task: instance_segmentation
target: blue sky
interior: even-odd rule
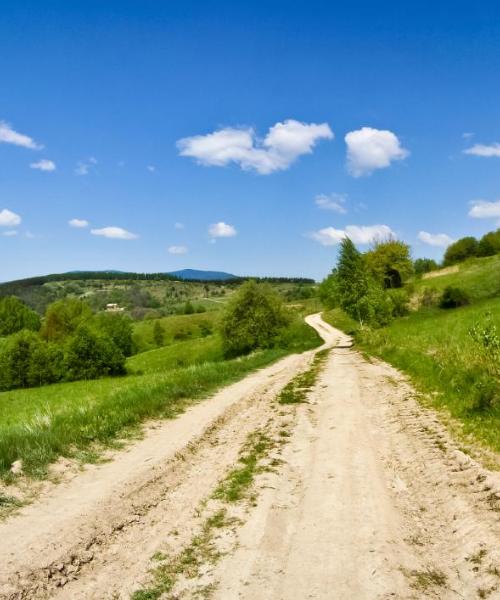
[[[341,237],[348,234],[364,249],[372,238],[392,232],[412,245],[413,255],[440,258],[447,241],[466,235],[482,235],[500,222],[500,8],[497,2],[279,2],[151,2],[74,2],[3,2],[0,24],[0,253],[0,280],[75,269],[118,269],[134,271],[167,271],[185,267],[227,270],[238,274],[301,275],[322,278],[333,266]]]

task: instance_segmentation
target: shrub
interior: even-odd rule
[[[28,382],[30,387],[34,387],[57,382],[63,380],[65,375],[63,366],[64,364],[64,354],[62,348],[58,345],[53,343],[43,342],[35,347],[31,355],[28,373]]]
[[[157,347],[160,347],[164,345],[165,337],[165,332],[161,324],[158,320],[156,320],[153,329],[153,338],[154,342]]]
[[[36,349],[43,344],[38,335],[31,331],[27,330],[21,330],[10,337],[2,348],[0,359],[0,387],[5,390],[15,388],[30,386],[29,372],[32,356]]]
[[[396,317],[408,315],[409,311],[409,298],[408,293],[405,289],[401,288],[399,289],[390,289],[386,291],[386,293],[390,299],[392,306],[392,315]]]
[[[259,284],[254,281],[246,281],[227,305],[220,323],[220,330],[226,355],[236,355],[246,353],[257,348],[269,348],[276,344],[277,339],[282,331],[290,322],[290,318],[279,295],[267,284]]]
[[[469,304],[470,301],[467,292],[459,287],[447,286],[444,290],[440,300],[439,307],[446,309],[455,308]]]

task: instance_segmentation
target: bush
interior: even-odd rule
[[[30,383],[29,375],[29,371],[33,353],[43,344],[38,335],[31,331],[27,330],[23,330],[11,335],[2,349],[0,357],[0,388],[5,390],[14,388],[29,387]]]
[[[386,293],[390,299],[392,306],[392,315],[396,317],[408,315],[409,311],[409,298],[408,293],[405,289],[399,288],[401,289],[390,289],[386,291]]]
[[[268,348],[275,345],[282,330],[289,324],[290,318],[279,295],[267,284],[259,284],[254,281],[246,281],[228,303],[221,320],[220,327],[225,353],[232,356],[247,353],[257,348]]]
[[[471,302],[466,291],[458,287],[447,286],[444,290],[439,304],[440,308],[448,309],[455,308],[467,305]]]

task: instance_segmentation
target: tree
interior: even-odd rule
[[[356,248],[353,242],[348,238],[344,238],[341,244],[341,248],[337,265],[335,279],[339,302],[340,306],[349,314],[357,319],[357,306],[361,299],[367,294],[369,286],[367,269],[362,255]]]
[[[86,302],[75,298],[68,298],[51,303],[47,308],[44,319],[41,332],[42,337],[48,341],[60,341],[68,336],[73,334],[81,324],[92,318],[92,310]]]
[[[39,336],[34,332],[27,330],[22,330],[10,336],[6,343],[2,347],[0,359],[0,385],[2,389],[8,389],[26,387],[30,385],[29,371],[33,353],[43,344]]]
[[[376,280],[385,288],[400,288],[413,272],[413,263],[411,258],[409,245],[401,241],[393,239],[376,242],[373,248],[365,254],[365,258],[368,269]]]
[[[119,375],[125,373],[125,357],[113,342],[108,338],[98,334],[85,325],[81,325],[72,337],[68,339],[65,349],[65,355],[66,379],[70,380],[87,379],[93,379],[107,375]]]
[[[40,330],[40,319],[37,313],[24,304],[23,302],[14,296],[7,296],[0,299],[0,336],[7,336],[17,332],[23,329],[34,331]]]
[[[274,346],[280,334],[290,322],[290,318],[279,295],[267,284],[259,284],[251,280],[244,283],[229,302],[223,314],[220,325],[220,330],[226,355],[236,355],[246,353],[258,348],[266,348]]]
[[[414,261],[414,271],[416,275],[421,275],[432,271],[437,269],[438,265],[435,260],[427,258],[419,258]]]
[[[135,347],[133,339],[133,324],[131,318],[120,313],[100,313],[94,317],[94,324],[98,332],[110,338],[113,342],[120,350],[125,357],[131,356],[134,353]]]
[[[443,262],[444,266],[448,266],[472,257],[477,256],[478,252],[478,242],[473,236],[469,236],[460,239],[448,246],[445,252]]]
[[[477,251],[477,255],[482,257],[494,255],[500,253],[500,228],[495,231],[489,232],[484,235],[479,241]]]
[[[165,332],[159,320],[156,320],[153,327],[153,339],[156,346],[159,347],[164,345],[165,333]]]

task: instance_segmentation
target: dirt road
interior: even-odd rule
[[[350,346],[350,339],[314,315],[307,320],[325,338],[325,347],[333,347],[305,404],[283,406],[276,403],[276,395],[296,375],[309,369],[315,352],[291,356],[242,380],[194,407],[175,420],[150,426],[144,439],[115,456],[111,462],[87,468],[83,473],[52,487],[34,503],[0,524],[0,598],[129,598],[136,589],[149,590],[136,598],[302,599],[449,598],[500,598],[500,570],[499,479],[461,452],[432,412],[420,408],[407,382],[388,365],[368,362]],[[213,492],[235,467],[251,433],[264,431],[270,447],[255,475],[251,494],[235,502],[213,498]],[[207,530],[207,516],[222,508],[228,518],[215,529]]]

